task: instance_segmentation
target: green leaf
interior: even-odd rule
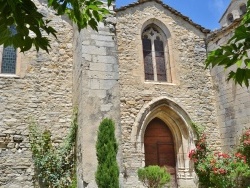
[[[89,5],[88,8],[92,10],[97,11],[99,10],[99,7],[95,5]]]
[[[228,80],[232,79],[237,83],[242,86],[244,84],[248,87],[249,87],[249,83],[250,75],[249,77],[250,60],[247,53],[250,49],[250,0],[248,0],[247,11],[247,12],[243,17],[243,19],[240,25],[236,28],[234,33],[230,40],[228,41],[226,45],[222,46],[215,50],[209,53],[205,63],[207,69],[210,64],[213,67],[218,65],[222,66],[226,69],[232,66],[236,65],[238,67],[235,72],[232,69],[228,75]],[[243,61],[246,66],[242,68],[242,66]]]
[[[97,24],[96,20],[92,18],[91,20],[90,18],[90,21],[88,23],[91,28],[97,31],[98,30],[97,25]]]
[[[238,67],[241,67],[242,63],[242,60],[241,59],[237,61],[236,64]]]
[[[56,29],[49,25],[50,20],[47,20],[38,10],[38,9],[32,0],[0,0],[0,33],[1,31],[0,40],[0,44],[9,45],[14,45],[14,47],[19,48],[23,51],[30,49],[30,45],[35,46],[36,50],[42,49],[48,51],[49,46],[50,48],[48,37],[42,37],[42,31],[49,35],[56,37]],[[88,25],[95,30],[97,30],[98,22],[102,21],[102,19],[105,15],[109,13],[108,9],[104,8],[102,1],[96,0],[48,0],[48,6],[54,9],[58,15],[68,15],[69,19],[73,21],[78,27],[79,32],[82,29],[87,27]],[[16,26],[18,33],[23,37],[16,37],[18,40],[18,42],[11,39],[11,34],[8,28],[12,25]],[[30,34],[32,32],[34,32],[36,36],[26,39]],[[112,0],[108,0],[108,5],[111,5]],[[43,40],[40,43],[39,40]]]
[[[97,11],[93,11],[93,14],[95,18],[98,22],[101,21],[101,18]]]

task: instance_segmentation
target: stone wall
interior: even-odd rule
[[[242,10],[240,10],[240,6],[244,4],[246,5],[247,4],[247,0],[231,0],[231,1],[227,9],[226,9],[219,22],[221,26],[222,27],[226,27],[232,23],[228,20],[228,15],[231,14],[232,14],[233,18],[233,20],[239,19],[242,15]]]
[[[43,51],[37,52],[33,49],[23,54],[18,54],[21,58],[22,76],[20,77],[0,75],[0,166],[0,188],[28,188],[33,187],[34,179],[34,170],[28,135],[29,131],[28,127],[33,119],[43,129],[48,129],[52,131],[52,138],[56,145],[61,143],[70,125],[72,113],[72,64],[73,60],[72,47],[72,25],[60,17],[56,17],[53,12],[49,9],[42,2],[34,1],[43,14],[53,21],[50,23],[58,30],[57,39],[51,37],[51,47],[49,55]]]
[[[55,16],[53,11],[47,8],[43,1],[35,0],[37,5],[43,14],[52,20],[51,24],[58,30],[57,39],[51,38],[51,49],[49,54],[42,51],[37,52],[33,49],[26,53],[18,55],[18,62],[19,70],[18,75],[0,75],[0,187],[7,188],[33,187],[35,181],[33,177],[34,170],[28,137],[29,132],[28,127],[33,119],[43,129],[48,129],[52,131],[52,138],[55,144],[60,144],[67,133],[69,127],[74,106],[78,107],[78,121],[79,125],[77,145],[77,164],[78,188],[86,187],[93,188],[97,187],[94,176],[97,165],[95,146],[98,127],[102,119],[106,117],[114,119],[116,126],[116,133],[119,145],[118,159],[121,173],[120,177],[121,187],[141,187],[136,174],[137,169],[144,166],[143,140],[140,144],[134,140],[136,129],[135,125],[140,124],[144,114],[154,110],[154,105],[160,105],[165,101],[170,104],[159,109],[172,117],[173,121],[186,122],[180,125],[190,126],[192,121],[205,126],[209,142],[214,148],[219,148],[222,143],[223,150],[228,150],[235,145],[244,128],[250,126],[250,105],[249,101],[250,90],[244,87],[236,86],[231,82],[226,83],[225,71],[221,68],[214,68],[211,73],[203,68],[206,55],[205,34],[181,17],[155,1],[143,2],[135,7],[131,7],[117,12],[117,24],[115,29],[116,19],[112,16],[107,18],[105,24],[99,24],[99,33],[88,28],[80,32],[63,18]],[[142,49],[141,32],[147,23],[154,23],[161,27],[166,27],[169,35],[168,42],[172,81],[167,83],[144,80],[144,67]],[[193,170],[189,165],[188,152],[192,149],[195,138],[195,134],[191,126],[187,135],[192,135],[187,139],[184,134],[178,137],[192,143],[176,157],[183,158],[183,163],[177,162],[182,169],[182,173],[177,174],[180,187],[194,187]],[[234,26],[209,36],[208,51],[212,50],[225,43],[232,34]],[[184,148],[183,143],[175,143]],[[139,137],[143,139],[143,134],[140,133]]]
[[[220,130],[220,137],[222,141],[222,150],[227,151],[234,149],[235,145],[239,144],[239,139],[243,132],[245,128],[250,128],[250,92],[249,88],[238,86],[240,85],[235,85],[234,81],[226,82],[229,71],[236,68],[234,67],[230,68],[225,71],[223,67],[216,67],[211,70],[214,86],[216,92],[217,112],[217,117],[218,123]],[[219,31],[209,36],[208,51],[213,50],[226,43],[232,36],[234,30],[237,25],[237,22],[229,27]]]
[[[182,107],[189,116],[192,121],[205,126],[210,144],[215,148],[220,146],[220,141],[216,120],[214,91],[210,74],[208,70],[204,70],[204,63],[206,56],[206,50],[204,41],[205,35],[193,26],[163,7],[158,3],[153,1],[143,3],[134,7],[127,8],[117,12],[117,37],[119,66],[121,105],[121,117],[123,164],[124,183],[124,187],[139,187],[137,175],[137,169],[143,166],[144,154],[138,152],[136,144],[133,140],[133,127],[136,123],[139,112],[149,108],[143,108],[159,97],[164,97],[169,99]],[[144,69],[142,49],[141,33],[144,25],[149,20],[153,20],[152,23],[162,22],[158,26],[160,27],[165,25],[168,29],[170,33],[169,45],[172,67],[172,72],[175,77],[172,83],[152,82],[146,82],[144,79]],[[185,151],[184,158],[187,158],[188,151]],[[185,188],[189,186],[186,182]],[[190,187],[195,186],[190,183]],[[190,179],[184,180],[188,182]],[[180,187],[184,186],[183,183]]]
[[[95,182],[95,174],[97,167],[97,163],[95,145],[97,137],[97,132],[99,125],[103,118],[111,118],[115,121],[118,143],[120,138],[119,97],[118,72],[118,65],[116,51],[116,40],[114,30],[115,19],[112,16],[106,19],[105,24],[100,23],[98,27],[98,32],[89,29],[83,30],[79,34],[75,28],[74,41],[74,88],[74,103],[78,106],[79,120],[78,118],[79,128],[78,133],[77,156],[78,164],[77,162],[78,188],[87,187],[92,188],[97,186]],[[117,160],[121,161],[120,153]]]

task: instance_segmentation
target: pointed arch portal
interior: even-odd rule
[[[188,157],[189,151],[195,147],[194,142],[196,138],[195,133],[191,125],[191,119],[184,109],[172,100],[166,97],[159,97],[144,105],[140,111],[136,118],[135,124],[133,125],[131,141],[135,143],[136,150],[141,158],[141,167],[149,165],[153,165],[166,166],[171,174],[174,181],[171,182],[171,187],[180,187],[184,186],[196,187],[196,182],[195,175],[192,163]]]

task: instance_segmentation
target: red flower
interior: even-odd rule
[[[220,174],[226,174],[227,171],[224,169],[222,168],[218,170]]]
[[[239,153],[237,153],[234,155],[238,158],[240,158],[242,154],[238,152]]]
[[[246,131],[245,134],[246,136],[250,136],[250,129]]]
[[[228,154],[222,153],[222,157],[225,158],[230,158],[230,156]]]
[[[242,154],[238,152],[238,153],[235,154],[235,156],[239,159],[243,160],[244,163],[246,163],[246,156],[245,156]]]
[[[250,145],[250,139],[246,140],[244,140],[243,144],[246,145]]]
[[[194,149],[190,151],[189,154],[189,158],[192,159],[194,158],[192,157],[196,154],[196,150]]]

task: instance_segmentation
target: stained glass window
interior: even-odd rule
[[[164,51],[163,42],[159,40],[159,38],[155,40],[154,39],[155,53],[156,64],[157,74],[157,81],[164,81],[168,80],[166,78],[166,68],[165,64]]]
[[[147,80],[154,80],[153,64],[152,59],[152,49],[151,40],[146,37],[148,36],[144,36],[143,41],[143,50],[144,62],[145,78]]]
[[[145,80],[162,81],[167,81],[166,58],[165,60],[165,58],[164,41],[163,32],[158,31],[160,30],[160,29],[153,25],[149,25],[151,26],[146,27],[142,34],[142,38],[143,52],[144,62]]]
[[[1,73],[4,73],[15,74],[16,70],[16,51],[13,46],[8,46],[3,49],[2,62],[1,69]]]
[[[8,46],[3,49],[2,59],[1,68],[1,73],[10,74],[15,74],[16,72],[16,49],[12,46]],[[13,35],[17,34],[16,33],[16,29],[14,27],[10,27],[10,29]]]

